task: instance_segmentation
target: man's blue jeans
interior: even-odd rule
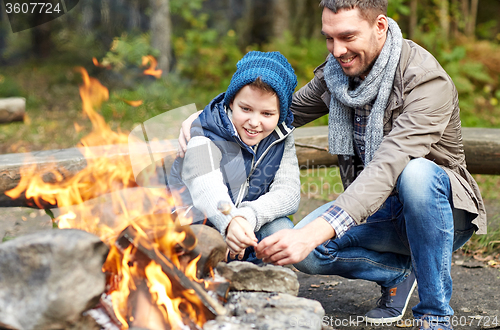
[[[339,275],[347,278],[362,279],[373,281],[384,287],[392,287],[403,281],[413,269],[416,273],[420,303],[412,309],[414,316],[433,315],[444,321],[446,316],[454,315],[449,303],[452,292],[451,266],[452,252],[462,246],[472,235],[476,227],[471,222],[474,215],[462,210],[453,209],[451,186],[449,178],[445,171],[433,162],[423,158],[419,158],[410,161],[397,180],[396,193],[390,196],[376,213],[369,217],[365,223],[352,228],[340,239],[328,240],[314,250],[302,261],[294,266],[299,270],[310,274]],[[304,226],[318,217],[331,206],[332,202],[315,210],[296,225],[296,229]]]

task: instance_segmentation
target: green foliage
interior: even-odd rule
[[[100,64],[106,67],[110,66],[114,71],[121,71],[124,69],[132,67],[138,67],[142,65],[142,57],[148,55],[158,56],[159,52],[150,46],[150,38],[149,34],[131,35],[125,33],[118,37],[114,38],[110,51],[108,51]]]
[[[405,0],[392,0],[388,2],[388,7],[387,12],[388,16],[392,18],[397,21],[399,21],[401,15],[407,16],[410,15],[410,8],[405,4],[409,1]]]
[[[483,39],[494,40],[495,38],[495,30],[498,25],[498,21],[494,20],[490,20],[484,23],[476,25],[476,34],[479,38]]]
[[[188,1],[182,0],[170,0],[170,10],[172,14],[176,14],[180,16],[185,20],[194,24],[196,24],[197,19],[195,13],[202,9],[202,5],[205,0],[192,0]]]
[[[101,109],[102,114],[107,122],[118,123],[122,129],[129,130],[137,123],[143,122],[157,115],[169,110],[191,103],[196,103],[199,109],[203,108],[215,95],[212,91],[194,87],[189,81],[180,77],[176,74],[170,73],[166,78],[137,84],[134,89],[117,89],[110,94],[110,99],[104,103]],[[129,104],[128,101],[138,101],[139,99],[143,103],[136,107]]]
[[[25,94],[23,90],[21,88],[16,81],[9,76],[3,75],[0,74],[0,98],[9,97],[24,96]]]
[[[494,58],[486,56],[479,58],[474,54],[478,52],[473,42],[459,42],[447,44],[440,38],[438,31],[422,33],[418,36],[417,42],[430,51],[436,58],[454,82],[458,90],[460,103],[462,124],[466,126],[500,127],[500,121],[497,116],[500,115],[500,109],[496,95],[499,89],[498,73],[490,71],[487,66],[488,62],[493,60],[500,61],[500,56],[492,49],[487,49]]]
[[[227,86],[235,70],[237,62],[243,55],[237,46],[235,33],[232,29],[222,36],[214,29],[207,28],[206,21],[209,17],[203,14],[191,21],[192,28],[186,31],[183,36],[175,38],[174,44],[175,54],[178,60],[177,65],[177,71],[183,76],[191,79],[196,86],[222,90]]]
[[[297,43],[290,31],[286,31],[283,37],[278,39],[273,40],[270,44],[262,46],[262,51],[279,51],[286,57],[294,69],[298,79],[298,88],[300,88],[314,77],[314,69],[323,62],[324,62],[328,54],[324,38],[301,38]]]

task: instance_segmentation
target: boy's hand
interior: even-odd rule
[[[246,247],[250,246],[257,247],[257,239],[253,231],[253,229],[246,219],[242,217],[236,217],[231,220],[227,230],[226,241],[230,251],[231,257],[238,255],[238,259],[241,260],[243,257]]]
[[[178,140],[179,144],[179,148],[177,152],[177,156],[183,158],[187,149],[187,144],[189,141],[191,137],[190,135],[190,131],[192,123],[196,120],[202,111],[201,110],[197,112],[196,112],[191,115],[185,120],[183,122],[181,126],[180,132]]]

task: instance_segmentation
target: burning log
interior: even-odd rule
[[[190,225],[191,229],[198,239],[198,243],[195,249],[197,255],[201,255],[201,256],[197,264],[197,277],[201,279],[207,277],[210,273],[211,270],[215,269],[218,263],[225,260],[225,255],[227,251],[227,246],[221,234],[214,228],[204,225]],[[220,296],[224,298],[228,292],[224,292],[229,288],[220,288],[221,292]],[[208,290],[211,291],[219,291],[219,289],[215,290]]]
[[[158,272],[153,274],[150,267],[152,262],[168,277],[170,289],[163,289],[164,293],[171,294],[176,297],[185,297],[190,301],[197,301],[201,302],[201,309],[195,314],[203,314],[208,319],[212,319],[220,315],[226,315],[228,310],[212,297],[196,282],[188,278],[175,264],[169,257],[161,252],[158,248],[158,244],[152,243],[144,233],[140,234],[136,228],[129,226],[122,231],[114,244],[123,255],[129,255],[128,259],[137,265],[138,272],[143,273],[139,278],[148,278],[148,282],[153,277],[158,277]],[[139,301],[149,300],[150,294],[143,284],[136,284],[134,292],[129,299],[136,302],[130,305],[139,307],[127,313],[132,316],[130,324],[135,326],[144,327],[145,325],[142,318],[145,312],[144,308],[148,309],[148,314],[153,315],[161,314],[157,306],[140,307]],[[196,238],[193,243],[189,234],[185,240],[177,244],[176,249],[176,253],[182,256],[188,255],[193,250],[196,243]],[[188,317],[182,317],[182,323],[189,326],[193,330],[198,328],[194,321]],[[186,293],[191,296],[195,296],[194,299],[186,297]],[[154,325],[155,329],[160,329],[162,326]],[[148,290],[155,291],[151,286]],[[157,319],[165,320],[163,316]],[[159,320],[156,324],[162,323]],[[159,233],[154,233],[155,237]]]
[[[122,233],[115,243],[122,251],[132,244],[135,248],[151,260],[160,265],[162,270],[177,287],[181,289],[181,291],[188,290],[193,290],[198,296],[203,303],[204,306],[215,316],[227,314],[227,310],[217,301],[213,298],[197,283],[187,278],[185,274],[177,268],[169,258],[159,252],[157,248],[152,245],[149,241],[137,235],[137,232],[134,228],[129,226]]]

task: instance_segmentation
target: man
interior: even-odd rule
[[[378,282],[382,295],[374,309],[365,314],[368,322],[393,322],[402,318],[417,281],[420,301],[412,310],[420,329],[450,329],[452,281],[450,273],[452,251],[463,245],[475,231],[485,233],[486,215],[478,187],[466,169],[461,133],[457,92],[451,79],[432,55],[412,41],[404,40],[396,23],[386,16],[387,0],[322,0],[322,30],[330,54],[326,62],[315,70],[315,77],[294,95],[291,109],[295,117],[294,126],[300,126],[325,114],[329,114],[329,152],[338,155],[340,171],[345,190],[339,198],[311,213],[293,229],[280,231],[262,240],[256,248],[257,257],[276,265],[294,264],[297,269],[312,274],[332,274]]]

